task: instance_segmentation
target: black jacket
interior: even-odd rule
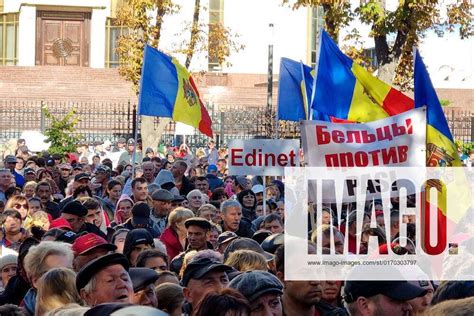
[[[195,189],[194,183],[193,185],[186,176],[183,176],[182,183],[180,190],[179,189],[180,195],[186,196],[190,191],[191,191]]]
[[[0,305],[10,304],[19,305],[27,292],[30,288],[29,283],[24,280],[19,276],[15,274],[9,281],[4,291],[0,293]]]
[[[243,237],[252,238],[252,237],[255,232],[253,228],[252,229],[252,225],[246,218],[242,218],[239,224],[239,229],[235,232],[238,236]]]

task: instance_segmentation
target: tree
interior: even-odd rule
[[[52,144],[48,150],[49,154],[62,154],[70,152],[75,152],[77,144],[80,140],[80,136],[71,134],[75,131],[75,126],[79,123],[80,119],[76,115],[76,109],[72,108],[63,118],[57,118],[49,111],[47,107],[43,107],[43,110],[45,117],[51,120],[51,125],[46,129],[44,133],[47,138],[46,141]]]
[[[412,88],[413,68],[413,47],[417,45],[422,37],[424,32],[433,27],[444,25],[451,31],[455,30],[454,25],[459,25],[459,35],[463,39],[473,36],[472,11],[474,7],[469,0],[460,0],[443,8],[436,0],[421,1],[417,0],[400,0],[397,8],[393,12],[385,9],[386,0],[375,0],[361,1],[355,10],[351,9],[349,1],[331,0],[299,0],[295,1],[283,0],[284,4],[291,4],[293,8],[322,6],[325,13],[325,28],[332,37],[337,40],[340,29],[348,25],[355,18],[359,18],[362,22],[371,26],[370,36],[374,38],[375,50],[379,68],[378,77],[387,82],[397,84],[403,91]],[[393,43],[388,42],[389,35],[396,35]]]

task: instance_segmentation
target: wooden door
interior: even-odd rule
[[[68,66],[88,66],[89,55],[88,48],[89,48],[88,37],[89,26],[87,14],[79,13],[43,12],[38,13],[37,26],[36,65],[43,65]]]

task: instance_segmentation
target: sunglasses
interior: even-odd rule
[[[23,209],[28,209],[28,204],[14,204],[14,208],[20,210],[18,209],[25,208]]]

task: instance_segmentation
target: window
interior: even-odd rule
[[[17,61],[18,43],[18,25],[19,13],[0,13],[0,65],[16,65]]]
[[[364,55],[370,59],[370,63],[367,65],[363,65],[364,67],[369,68],[376,69],[378,68],[378,64],[375,48],[371,48],[369,49],[364,49]]]
[[[128,34],[128,27],[120,25],[115,25],[115,19],[107,18],[106,25],[106,39],[105,68],[117,68],[119,65],[119,57],[116,51],[118,44],[118,40],[120,36]]]
[[[313,8],[312,7],[311,16],[311,27],[310,38],[311,44],[310,42],[311,52],[311,67],[315,68],[314,67],[316,62],[316,57],[318,49],[319,34],[320,29],[323,27],[324,21],[324,11],[322,6],[318,6]]]
[[[218,24],[216,23],[224,24],[224,0],[209,0],[209,33],[211,33],[213,24]],[[221,71],[221,66],[218,62],[216,58],[208,57],[208,71]],[[209,45],[213,45],[210,42]]]

